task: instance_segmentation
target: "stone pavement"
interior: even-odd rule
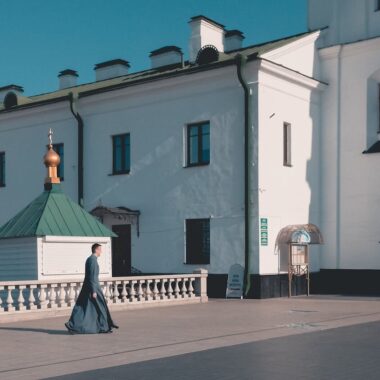
[[[7,324],[0,324],[1,349],[0,356],[0,379],[39,379],[63,376],[67,379],[195,379],[294,379],[356,379],[364,377],[368,380],[380,378],[380,367],[379,363],[380,345],[377,341],[380,330],[380,299],[312,296],[287,299],[253,300],[210,300],[209,303],[115,312],[113,316],[121,328],[112,334],[96,335],[68,335],[62,326],[66,318],[61,317]]]

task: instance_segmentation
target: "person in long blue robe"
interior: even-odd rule
[[[112,320],[106,301],[99,283],[99,266],[97,260],[101,253],[101,244],[94,244],[92,247],[92,255],[87,258],[85,266],[85,277],[82,288],[72,312],[70,319],[65,325],[70,333],[88,334],[103,333],[111,333],[113,328],[119,328]]]

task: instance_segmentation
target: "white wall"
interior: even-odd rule
[[[36,250],[37,246],[35,238],[24,238],[20,239],[4,239],[0,240],[0,281],[37,280],[37,254]]]
[[[380,157],[379,153],[363,155],[363,150],[376,141],[375,133],[370,139],[368,135],[369,121],[378,118],[378,110],[367,106],[374,100],[368,98],[368,81],[380,68],[380,38],[370,40],[335,48],[321,50],[323,76],[330,84],[323,97],[321,154],[323,177],[321,192],[322,196],[322,226],[327,235],[322,254],[322,267],[329,269],[380,269],[379,239],[380,229],[378,222],[378,210],[380,180],[377,175]],[[378,93],[373,95],[378,100]]]
[[[184,264],[185,246],[184,220],[188,218],[211,218],[211,265],[203,265],[213,273],[226,273],[231,264],[244,262],[243,227],[243,92],[238,83],[234,66],[153,84],[82,99],[81,111],[84,116],[86,146],[91,148],[85,149],[85,207],[90,210],[100,203],[106,206],[124,206],[141,211],[140,222],[140,238],[132,228],[132,265],[145,272],[192,272],[198,265]],[[184,132],[186,124],[210,119],[211,147],[210,166],[184,168]],[[131,174],[112,176],[112,135],[129,132],[131,136]]]
[[[111,263],[112,259],[111,252],[111,238],[87,237],[73,237],[47,236],[42,238],[37,238],[38,254],[38,280],[73,278],[83,279],[85,272],[85,261],[91,254],[91,245],[99,242],[102,246],[102,255],[98,258],[99,270],[99,277],[112,277]]]
[[[310,31],[328,26],[323,44],[325,46],[329,46],[341,43],[351,42],[380,36],[380,11],[376,11],[377,7],[377,0],[309,0],[308,17],[308,23]]]
[[[287,271],[287,246],[281,247],[280,252],[276,246],[276,238],[281,228],[291,224],[298,224],[313,223],[319,226],[319,95],[311,90],[300,85],[290,83],[267,73],[260,73],[259,98],[259,137],[260,141],[259,154],[259,210],[260,218],[267,218],[269,235],[268,246],[260,246],[260,274],[272,274],[281,271]],[[292,157],[292,167],[283,166],[283,122],[291,123]],[[319,255],[317,247],[311,247],[311,271],[319,271]],[[259,230],[256,238],[260,239]]]

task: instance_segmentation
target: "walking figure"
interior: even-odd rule
[[[119,328],[112,320],[108,307],[99,283],[99,266],[97,260],[102,252],[102,246],[99,244],[93,244],[91,249],[93,254],[87,258],[85,266],[85,277],[82,289],[76,302],[69,320],[65,325],[70,333],[88,334],[99,333],[112,333],[112,328]]]

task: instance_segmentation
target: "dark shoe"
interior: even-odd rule
[[[119,326],[117,325],[112,325],[112,328],[119,329]]]
[[[66,323],[64,324],[68,331],[71,335],[74,335],[75,333],[68,325],[68,323]]]

